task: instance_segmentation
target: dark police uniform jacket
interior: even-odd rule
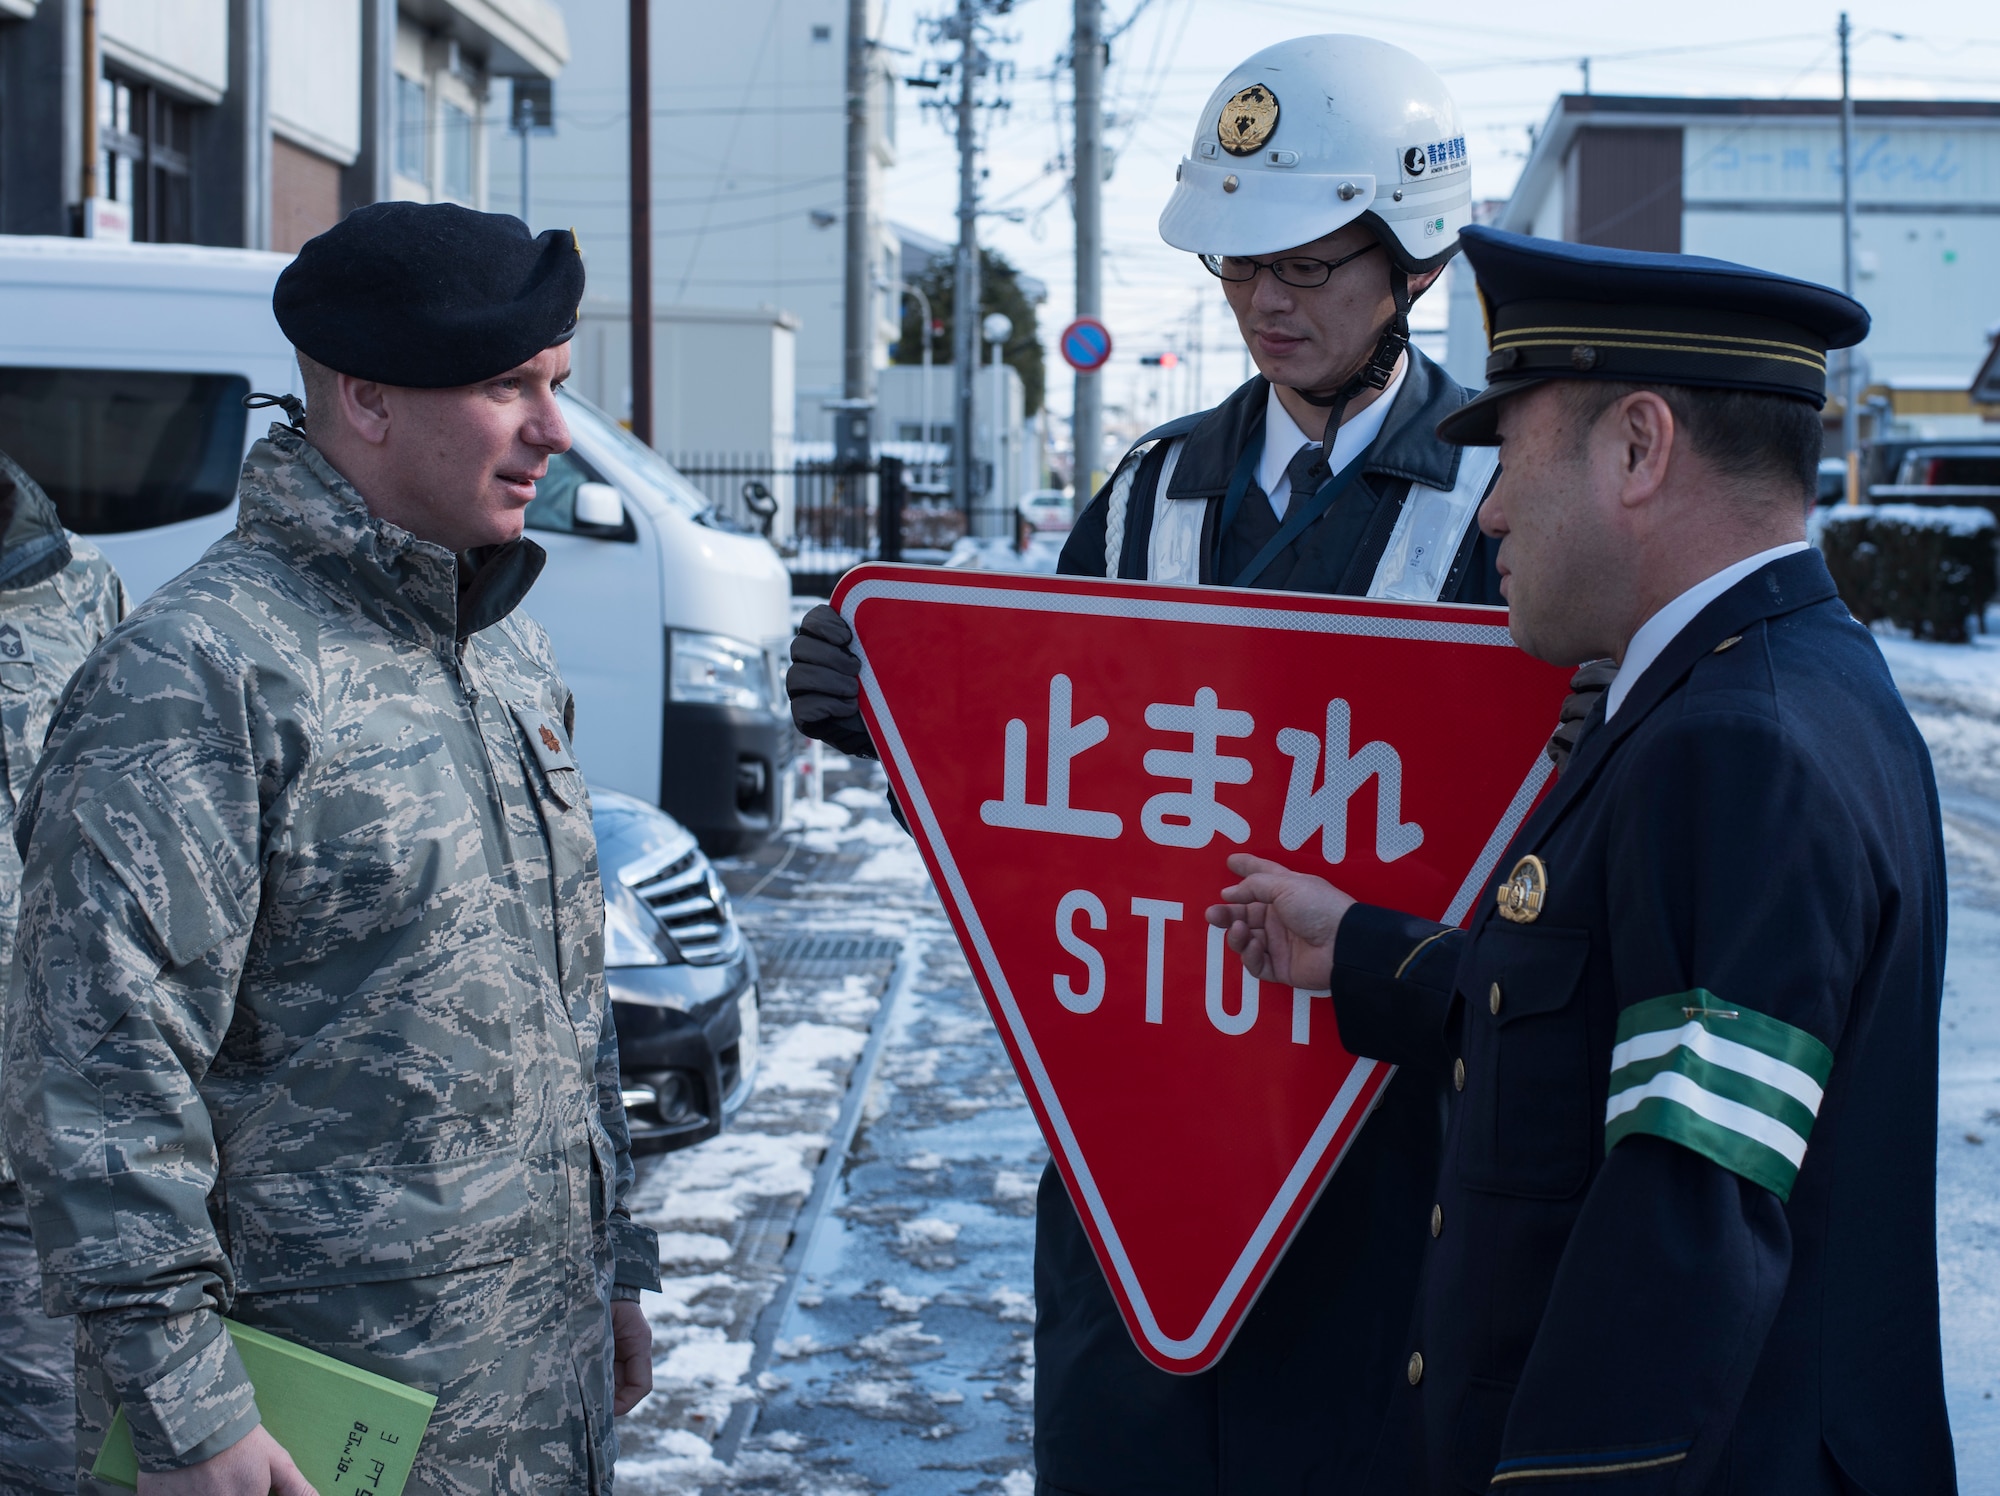
[[[1239,458],[1253,441],[1260,445],[1270,385],[1261,375],[1249,379],[1216,408],[1171,422],[1142,437],[1079,517],[1063,550],[1058,568],[1063,574],[1214,583],[1323,594],[1365,595],[1414,491],[1451,491],[1465,464],[1484,455],[1438,441],[1434,424],[1471,398],[1442,368],[1412,346],[1403,380],[1360,474],[1334,507],[1251,578],[1238,575],[1280,529],[1280,521],[1253,479],[1227,533],[1216,543],[1223,502]],[[1466,522],[1442,584],[1426,589],[1427,600],[1502,605],[1491,555],[1495,544]],[[1198,575],[1164,577],[1149,571],[1149,543],[1167,508],[1194,510],[1199,531]],[[1162,471],[1169,472],[1165,495],[1158,493]]]
[[[1807,550],[1772,561],[1712,601],[1645,671],[1608,724],[1599,705],[1564,774],[1509,847],[1467,933],[1357,905],[1338,935],[1334,992],[1343,1040],[1355,1052],[1457,1077],[1437,1199],[1419,1207],[1428,1260],[1414,1330],[1394,1379],[1420,1442],[1424,1490],[1574,1489],[1687,1493],[1950,1492],[1955,1480],[1942,1383],[1934,1218],[1938,1043],[1946,912],[1938,801],[1928,756],[1871,638],[1839,602],[1819,554]],[[1496,890],[1529,854],[1545,865],[1543,901],[1532,923],[1502,918]]]
[[[1362,1488],[1376,1454],[1401,1466],[1403,1441],[1381,1439],[1398,1385],[1444,1123],[1445,1087],[1435,1070],[1397,1076],[1326,1188],[1217,1367],[1182,1377],[1154,1368],[1133,1345],[1066,1191],[1053,1167],[1044,1172],[1037,1208],[1035,1452],[1041,1492],[1080,1496],[1341,1496]],[[1326,515],[1267,567],[1254,586],[1326,593],[1364,593],[1413,484],[1448,491],[1459,473],[1460,451],[1435,439],[1435,423],[1469,395],[1414,348],[1402,384],[1357,482]],[[1219,407],[1151,434],[1127,462],[1138,469],[1120,576],[1145,577],[1145,512],[1169,441],[1183,440],[1165,502],[1205,504],[1202,581],[1213,580],[1213,530],[1224,490],[1246,441],[1260,438],[1269,385],[1261,377],[1250,380]],[[1453,558],[1446,601],[1499,602],[1489,543],[1472,527]],[[1067,574],[1106,575],[1106,514],[1116,475],[1080,517],[1060,561]],[[1278,527],[1270,505],[1253,486],[1224,559],[1250,559]],[[1189,1105],[1203,1105],[1198,1078],[1190,1078]]]

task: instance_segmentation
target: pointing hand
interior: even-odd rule
[[[1221,890],[1222,903],[1207,909],[1207,922],[1227,931],[1226,942],[1242,959],[1245,969],[1258,979],[1310,991],[1324,991],[1330,986],[1334,944],[1340,921],[1356,901],[1326,881],[1247,854],[1232,855],[1227,866],[1241,881]]]

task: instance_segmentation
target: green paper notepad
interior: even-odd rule
[[[371,1496],[401,1496],[437,1398],[257,1329],[224,1321],[254,1389],[263,1425],[288,1453],[321,1496],[358,1492]],[[123,1407],[117,1411],[93,1467],[92,1475],[129,1487],[136,1487],[137,1464]]]

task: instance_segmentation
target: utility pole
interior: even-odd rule
[[[1073,46],[1075,129],[1073,184],[1075,224],[1076,316],[1100,317],[1102,309],[1101,279],[1102,93],[1104,50],[1101,21],[1102,0],[1075,0]],[[1073,504],[1079,513],[1095,491],[1100,463],[1103,392],[1100,372],[1076,373],[1073,406]]]
[[[1847,12],[1841,12],[1838,25],[1841,83],[1842,233],[1842,291],[1850,297],[1854,295],[1854,248],[1855,226],[1853,160],[1853,102],[1850,83],[1850,49],[1851,29]],[[1856,407],[1854,348],[1842,349],[1842,444],[1847,463],[1847,502],[1859,503],[1858,413]]]
[[[78,233],[86,235],[90,232],[88,220],[94,206],[93,200],[101,195],[102,187],[98,179],[99,144],[98,133],[98,82],[102,69],[96,0],[81,0],[82,51],[84,78],[81,92],[82,116],[81,180],[79,186],[81,201]]]
[[[652,236],[651,221],[649,0],[629,0],[628,21],[629,81],[630,244],[631,430],[638,439],[651,447],[654,437]]]
[[[1580,59],[1581,83],[1581,93],[1586,96],[1591,95],[1591,59],[1586,55]]]
[[[844,316],[844,358],[843,397],[848,402],[869,400],[873,394],[870,325],[872,321],[869,178],[870,130],[868,99],[870,51],[867,0],[850,0],[847,7]]]
[[[953,449],[953,487],[967,519],[967,534],[973,533],[974,489],[974,384],[977,374],[980,309],[977,228],[977,80],[981,60],[977,37],[978,0],[958,0],[956,19],[960,52],[958,66],[959,95],[956,104],[956,135],[959,158],[958,240],[955,265],[953,335],[955,418]]]

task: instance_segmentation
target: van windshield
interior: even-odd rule
[[[711,509],[710,500],[666,461],[598,407],[565,387],[559,392],[565,406],[564,417],[574,425],[585,427],[616,448],[618,457],[659,489],[668,500],[691,515],[699,515]]]
[[[0,368],[0,446],[50,494],[66,528],[89,535],[145,530],[214,513],[233,501],[244,445],[248,383],[242,376],[82,369]]]

